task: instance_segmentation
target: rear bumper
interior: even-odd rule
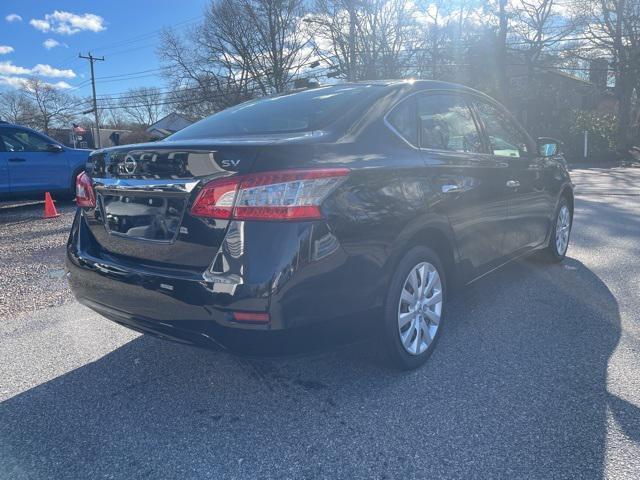
[[[212,325],[204,323],[194,325],[192,321],[160,321],[133,315],[93,301],[83,297],[78,297],[79,302],[112,321],[138,332],[148,334],[164,339],[181,343],[206,346],[218,350],[227,350],[224,331],[212,331]]]
[[[227,347],[225,340],[231,330],[245,329],[272,330],[278,321],[264,325],[238,324],[232,321],[231,312],[214,306],[216,296],[207,290],[205,285],[195,281],[170,279],[165,277],[133,271],[124,272],[121,268],[117,273],[104,263],[96,263],[90,258],[67,254],[67,277],[71,288],[78,301],[110,320],[137,331],[184,343],[204,345],[218,349]],[[167,290],[166,286],[171,286],[174,290]]]
[[[207,272],[165,270],[130,262],[100,252],[91,233],[84,223],[80,209],[74,221],[67,247],[67,267],[69,284],[78,301],[113,321],[139,331],[178,341],[224,348],[240,334],[244,336],[257,336],[325,321],[361,309],[350,301],[353,296],[343,288],[346,272],[352,269],[348,257],[323,222],[303,222],[244,226],[243,245],[234,245],[235,257],[228,263],[234,270],[223,276],[212,275]],[[263,324],[234,321],[233,312],[267,312],[271,321]]]

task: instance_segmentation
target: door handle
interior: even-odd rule
[[[506,186],[512,188],[516,188],[520,186],[520,182],[515,180],[510,180],[506,182]]]
[[[11,158],[7,161],[12,162],[24,162],[27,160],[23,158],[19,158],[15,157],[17,158]]]
[[[453,184],[446,184],[448,185],[443,185],[441,188],[442,193],[457,193],[462,191],[462,189],[460,186]]]

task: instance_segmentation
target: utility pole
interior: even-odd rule
[[[93,57],[90,51],[86,57],[79,53],[79,58],[85,59],[89,60],[90,64],[91,79],[93,96],[93,110],[95,118],[96,132],[97,141],[94,143],[97,148],[101,148],[100,132],[97,106],[96,91],[95,85],[94,66],[94,61],[105,61],[104,57]]]

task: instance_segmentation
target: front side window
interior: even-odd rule
[[[489,146],[492,154],[498,156],[516,158],[521,157],[523,153],[527,153],[527,139],[512,121],[508,119],[506,115],[496,107],[484,102],[476,101],[476,109],[481,120],[484,125],[489,141]]]
[[[482,153],[482,148],[481,138],[470,110],[465,100],[458,96],[447,94],[421,95],[418,100],[418,113],[420,144],[422,148],[471,153]]]
[[[3,129],[0,133],[0,139],[2,140],[5,150],[9,152],[41,152],[48,151],[48,146],[50,143],[44,138],[31,132],[15,129]]]

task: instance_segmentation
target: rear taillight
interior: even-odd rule
[[[202,188],[191,209],[192,215],[222,219],[255,220],[302,220],[323,218],[320,208],[322,202],[345,178],[350,171],[344,167],[333,169],[291,170],[239,175],[210,182]]]
[[[269,323],[270,318],[268,313],[256,312],[244,312],[236,311],[232,313],[233,321],[247,323]]]
[[[193,215],[213,218],[228,219],[232,217],[234,202],[238,186],[238,180],[234,179],[223,179],[210,182],[203,187],[198,196],[191,209]]]
[[[77,176],[76,181],[76,202],[79,207],[87,207],[94,208],[96,205],[96,200],[91,178],[85,173],[87,172],[82,172]]]

